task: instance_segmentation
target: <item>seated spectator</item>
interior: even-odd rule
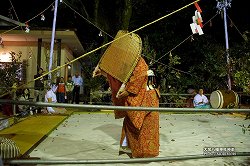
[[[193,102],[195,108],[200,108],[209,109],[210,107],[210,106],[209,102],[207,98],[203,93],[204,93],[203,89],[199,89],[199,93],[196,95],[195,96]]]
[[[56,103],[57,101],[56,94],[53,92],[52,87],[48,86],[47,85],[45,97],[45,102],[49,102]],[[46,110],[42,112],[47,113],[52,114],[50,113],[55,113],[55,110],[51,107],[46,107]]]
[[[18,113],[17,116],[20,117],[24,117],[30,114],[33,115],[34,112],[37,113],[37,107],[33,106],[25,105],[18,104],[17,107],[16,113]],[[20,101],[29,101],[31,100],[30,96],[30,92],[29,89],[25,88],[18,90],[17,93],[17,100]]]
[[[25,88],[26,89],[21,89],[21,91],[19,95],[16,97],[18,97],[18,101],[29,101],[30,97],[30,93],[29,89]],[[27,111],[29,109],[29,105],[18,105],[18,111],[20,112]]]
[[[56,95],[53,90],[51,86],[47,86],[46,91],[45,98],[45,102],[56,103],[57,103],[57,100]],[[43,113],[54,114],[64,113],[67,111],[65,110],[67,109],[63,108],[49,107],[45,107],[47,108],[42,110]]]
[[[187,99],[186,100],[186,104],[187,102],[186,107],[190,108],[194,108],[194,106],[193,102],[194,98],[197,93],[196,90],[195,90],[191,88],[190,87],[187,91],[187,92],[190,96],[189,95]]]

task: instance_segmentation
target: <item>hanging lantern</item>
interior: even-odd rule
[[[190,39],[191,42],[194,41],[193,34]]]
[[[31,32],[30,31],[28,23],[25,23],[26,27],[25,28],[25,32],[27,33]]]
[[[41,20],[44,21],[45,21],[45,17],[43,13],[41,16]]]
[[[100,31],[98,35],[98,36],[102,37],[100,36],[104,36],[102,34],[102,31]]]
[[[212,27],[212,21],[210,19],[209,23],[209,26]]]
[[[231,29],[234,25],[231,19],[230,25]]]

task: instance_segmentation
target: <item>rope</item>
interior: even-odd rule
[[[115,39],[97,48],[82,55],[76,58],[69,62],[57,67],[46,73],[45,73],[42,75],[29,82],[18,87],[16,88],[19,89],[26,86],[26,85],[30,84],[30,83],[42,78],[47,75],[64,67],[67,66],[72,63],[82,58],[99,50],[120,39],[124,37],[140,30],[161,20],[178,12],[182,10],[199,1],[201,0],[197,0],[193,2],[186,5],[185,6],[174,11],[149,23],[130,32]],[[0,96],[1,97],[2,97],[10,93],[11,92],[7,92],[1,95]],[[40,12],[39,15],[42,13],[44,12]],[[38,16],[38,15],[34,17],[32,18],[34,18]],[[50,5],[51,6],[53,3]],[[32,20],[31,18],[30,20]]]
[[[20,23],[18,16],[12,3],[11,0],[9,0],[10,3],[12,7],[16,17],[17,17],[17,19]]]
[[[169,51],[159,58],[160,59],[158,59],[154,61],[159,62],[159,60],[166,56],[167,55],[178,47],[186,41],[191,37],[194,35],[192,34],[190,35],[177,45]],[[208,20],[203,26],[204,26],[208,23],[218,15],[218,13],[216,13],[213,17]]]
[[[102,32],[104,33],[113,39],[114,37],[109,34],[93,23],[83,16],[78,12],[75,10],[64,1],[63,2],[63,3],[77,14],[89,23],[98,29]]]
[[[64,1],[63,2],[63,3],[76,13],[85,20],[92,25],[98,29],[105,34],[112,38],[114,38],[114,37],[110,35],[99,27],[97,26],[93,23],[83,16],[78,12],[75,10]],[[155,60],[150,57],[147,57],[154,61],[164,66],[168,67],[170,66],[163,63],[158,61],[162,58],[160,58],[157,60]],[[167,53],[162,56],[164,56],[169,53],[175,49],[183,43],[190,37],[193,35],[191,35],[187,38],[181,43],[172,49]],[[170,67],[173,69],[179,72],[181,72],[187,74],[192,75],[191,73],[183,71],[179,69],[177,69],[173,67]]]
[[[14,92],[15,90],[20,89],[24,87],[32,82],[36,81],[34,80],[32,81],[31,81],[18,87],[17,88],[10,91],[2,94],[1,96],[0,94],[0,97],[2,97],[9,94]],[[54,2],[52,3],[46,8],[35,16],[25,22],[28,22],[34,19],[39,16],[50,8],[54,3]],[[12,28],[12,29],[6,31],[0,34],[0,36],[3,34],[5,34],[21,26],[22,27],[21,25],[17,25],[17,26]],[[13,9],[14,9],[14,8],[12,5]],[[27,41],[27,38],[26,39]],[[33,56],[33,53],[32,54]]]
[[[185,6],[170,13],[164,16],[149,23],[143,26],[128,33],[127,35],[129,35],[142,29],[159,21],[165,18],[178,12],[190,6],[190,5],[194,5],[193,4],[198,2],[199,1],[201,0],[197,0],[193,2],[188,4],[189,5],[185,5]]]
[[[52,6],[54,2],[52,3],[51,3],[48,7],[38,14],[30,19],[24,22],[29,22],[39,16],[47,10]],[[0,35],[5,34],[21,26],[22,25],[16,25],[18,26],[14,27],[13,28],[6,31],[0,34]]]
[[[18,21],[20,22],[20,20],[14,7],[13,2],[12,4],[11,0],[9,0],[12,7],[14,11],[15,15],[16,16]],[[33,52],[31,48],[32,47],[27,47],[31,53],[31,54],[34,58],[36,61],[36,58],[37,57],[33,56]],[[25,34],[25,38],[26,42],[28,41],[26,36]],[[23,27],[21,25],[21,30],[24,31]]]
[[[162,63],[159,61],[161,59],[167,55],[178,47],[186,41],[191,37],[193,37],[194,34],[192,34],[190,35],[177,45],[169,51],[163,55],[158,59],[156,59],[158,60],[150,59],[154,61],[153,64],[158,63],[162,64],[164,67],[169,67],[175,70],[183,73],[188,74],[193,76],[191,73],[183,71],[179,69],[173,68],[175,67],[170,67],[169,65]],[[218,13],[216,13],[213,17],[208,20],[203,26],[204,26],[208,23],[218,15]]]
[[[228,19],[232,22],[231,23],[235,28],[244,40],[246,39],[244,38],[243,35],[234,23],[231,18],[227,15]]]

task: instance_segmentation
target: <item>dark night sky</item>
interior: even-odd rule
[[[192,23],[192,16],[194,15],[195,7],[193,5],[164,19],[145,28],[142,29],[137,33],[143,38],[146,34],[149,38],[151,48],[157,51],[157,56],[160,57],[184,40],[184,39],[192,34],[189,23]],[[175,67],[184,71],[188,71],[189,67],[195,64],[199,64],[201,60],[199,56],[202,50],[195,46],[204,44],[201,41],[209,43],[210,42],[216,45],[225,46],[225,39],[223,19],[219,14],[212,21],[212,26],[207,25],[203,29],[205,36],[194,35],[197,42],[185,42],[172,53],[180,56],[185,57],[180,66],[175,66]],[[192,0],[173,1],[151,0],[130,0],[134,3],[133,12],[130,24],[129,31],[134,30],[144,25],[178,9],[194,1]],[[99,31],[98,29],[76,14],[64,4],[60,3],[59,4],[57,19],[57,29],[77,29],[78,36],[86,50],[89,49],[87,44],[98,43],[95,45],[100,45],[102,41],[98,35]],[[240,43],[244,40],[240,33],[250,32],[250,12],[249,7],[246,3],[246,0],[232,0],[232,7],[227,10],[228,15],[240,32],[238,32],[236,28],[231,26],[231,21],[228,20],[228,26],[229,42],[230,48],[233,47],[233,43]],[[53,0],[27,0],[23,1],[19,0],[1,0],[1,7],[0,14],[9,17],[9,9],[11,8],[10,1],[12,2],[20,22],[24,22],[32,18],[42,11],[55,1]],[[53,12],[50,8],[44,12],[46,18],[45,21],[41,21],[40,15],[36,18],[29,22],[31,30],[34,29],[43,28],[52,29]],[[198,3],[202,9],[202,17],[205,23],[217,13],[216,5],[216,0],[202,0]],[[166,64],[167,62],[167,56],[160,60]],[[11,13],[14,19],[17,20],[14,12],[12,8]],[[93,2],[90,0],[81,0],[84,2]],[[111,0],[105,0],[105,2],[114,2]]]
[[[9,10],[11,7],[10,1],[11,1],[14,7],[20,21],[24,22],[30,19],[35,16],[42,11],[52,3],[55,1],[53,0],[46,1],[42,0],[28,0],[22,1],[18,0],[1,0],[1,7],[0,14],[5,16],[9,16],[10,14]],[[158,0],[152,1],[144,0],[148,6],[139,6],[141,12],[145,13],[135,13],[138,11],[133,10],[133,16],[140,18],[139,16],[145,16],[145,18],[141,18],[142,22],[138,24],[133,29],[160,17],[177,9],[193,1],[191,0],[186,0],[182,2],[163,2]],[[58,13],[57,18],[57,28],[78,28],[78,31],[83,39],[88,39],[83,37],[85,35],[91,38],[92,36],[88,33],[98,33],[98,29],[94,27],[88,23],[82,18],[76,15],[73,11],[63,4],[59,3]],[[242,34],[246,30],[250,31],[250,12],[249,7],[245,4],[247,0],[232,0],[232,7],[227,10],[229,16]],[[190,6],[190,7],[164,20],[165,22],[170,21],[176,21],[176,24],[183,24],[173,27],[176,31],[180,31],[180,33],[175,33],[184,36],[185,32],[190,34],[191,30],[189,31],[184,30],[190,26],[192,14],[191,16],[186,18],[181,17],[182,13],[187,15],[190,13],[194,13],[195,7]],[[204,20],[211,18],[217,11],[216,6],[216,0],[201,0],[199,3],[203,11],[202,15]],[[32,27],[43,27],[52,28],[53,10],[52,12],[50,7],[44,14],[47,19],[43,22],[41,21],[39,16],[28,23]],[[223,43],[224,39],[224,28],[223,21],[218,15],[213,21],[213,26],[212,30],[215,35],[214,37],[220,38]],[[241,37],[235,28],[228,27],[230,38],[235,37],[239,39]],[[11,13],[14,19],[17,20],[13,9],[12,8]],[[160,25],[161,24],[156,23],[155,25],[152,25],[152,29]],[[204,28],[204,32],[207,32],[208,30]],[[183,19],[180,23],[177,21]],[[230,21],[228,21],[228,25],[230,25]],[[77,24],[73,23],[77,21]],[[152,6],[154,7],[152,11]],[[135,3],[137,6],[139,5]]]

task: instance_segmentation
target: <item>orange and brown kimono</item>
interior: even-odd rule
[[[159,155],[159,112],[153,111],[129,111],[115,111],[115,118],[124,118],[120,144],[121,146],[125,136],[128,142],[128,146],[131,150],[132,154],[132,157],[154,157]],[[130,95],[128,97],[121,99],[116,98],[116,95],[122,83],[116,79],[109,75],[107,75],[110,86],[112,90],[112,100],[114,105],[125,106],[132,106],[139,107],[137,106],[148,107],[159,107],[159,99],[155,90],[146,90],[148,75],[147,77],[147,73],[148,67],[143,58],[140,58],[129,80],[126,84],[125,90],[129,92]]]

